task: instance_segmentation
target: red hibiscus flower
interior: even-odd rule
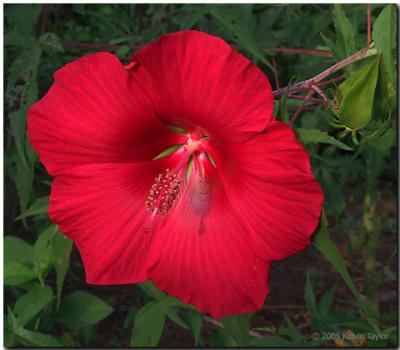
[[[80,252],[85,266],[87,282],[94,284],[112,284],[135,283],[151,280],[162,290],[217,317],[257,310],[261,307],[268,292],[268,276],[271,262],[303,250],[310,242],[309,238],[318,223],[323,197],[320,189],[311,172],[308,156],[288,126],[272,118],[273,96],[269,81],[257,67],[218,37],[195,31],[186,31],[166,35],[146,46],[132,58],[132,64],[124,67],[116,57],[108,53],[91,54],[67,65],[55,73],[55,81],[46,96],[30,108],[28,115],[28,135],[33,146],[50,175],[54,176],[49,212],[52,221],[59,225],[61,231],[74,241]]]

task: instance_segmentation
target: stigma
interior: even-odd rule
[[[152,159],[156,161],[162,158],[171,157],[171,162],[174,166],[166,169],[157,175],[150,189],[145,204],[145,208],[150,212],[143,229],[144,233],[150,233],[153,231],[155,222],[160,214],[164,216],[168,214],[182,197],[186,198],[193,214],[203,219],[210,209],[211,196],[211,192],[207,177],[205,163],[208,162],[214,167],[216,167],[211,155],[205,149],[205,143],[209,141],[207,136],[190,135],[188,132],[186,143],[178,145],[172,145]]]

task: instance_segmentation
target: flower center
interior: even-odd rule
[[[178,161],[173,169],[167,169],[163,172],[157,175],[145,202],[145,206],[151,214],[145,224],[143,231],[148,234],[152,232],[157,214],[166,215],[176,203],[184,189],[189,186],[189,195],[190,207],[195,215],[202,218],[208,213],[210,205],[210,189],[206,179],[206,174],[204,164],[207,158],[211,165],[216,168],[215,163],[209,153],[204,148],[205,143],[207,142],[208,136],[203,136],[191,135],[185,132],[187,136],[186,143],[173,145],[169,147],[156,156],[153,160],[158,160],[170,156],[175,155]],[[171,127],[171,130],[178,129],[178,133],[183,133],[182,129]]]

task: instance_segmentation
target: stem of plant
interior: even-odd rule
[[[373,55],[377,55],[377,50],[374,48],[368,48],[360,51],[346,58],[330,67],[322,72],[311,78],[297,83],[291,86],[289,89],[290,92],[297,92],[306,89],[310,89],[312,85],[315,85],[327,77],[335,72],[340,70],[348,65],[357,61]],[[276,97],[280,96],[284,94],[287,88],[276,89],[278,90],[273,91],[274,96]]]

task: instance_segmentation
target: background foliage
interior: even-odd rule
[[[384,346],[397,344],[397,269],[396,222],[397,157],[396,136],[397,119],[396,54],[397,15],[395,5],[371,5],[371,57],[353,61],[324,80],[327,84],[318,85],[323,91],[322,95],[307,96],[308,88],[293,90],[293,84],[316,75],[325,69],[367,47],[369,43],[367,5],[209,5],[161,4],[121,5],[100,4],[36,5],[5,5],[4,17],[5,31],[4,165],[5,203],[4,221],[5,346],[63,347],[82,346],[286,346]],[[161,34],[191,28],[222,36],[260,67],[280,93],[276,95],[275,116],[293,126],[310,155],[314,172],[325,193],[325,211],[311,247],[302,254],[274,264],[271,277],[271,292],[262,310],[255,314],[238,315],[215,320],[163,293],[149,282],[135,286],[90,286],[85,283],[82,263],[72,243],[49,221],[47,210],[51,181],[29,144],[26,134],[26,113],[29,106],[43,96],[53,81],[52,74],[65,64],[89,52],[112,51],[124,62],[142,45],[154,40]],[[293,53],[275,48],[292,48],[325,51]]]

